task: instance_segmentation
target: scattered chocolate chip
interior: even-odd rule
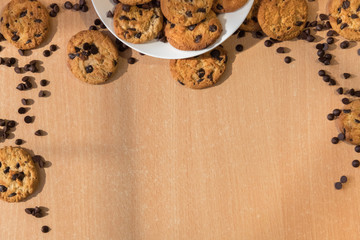
[[[270,40],[266,40],[264,43],[265,46],[267,47],[271,47],[273,44],[274,43]]]
[[[276,52],[280,54],[285,53],[285,48],[283,47],[278,47],[276,50]]]
[[[342,189],[342,183],[340,182],[336,182],[334,186],[336,187],[334,188],[338,190]]]
[[[340,48],[345,49],[349,47],[349,42],[348,41],[344,41],[340,43]]]
[[[40,130],[35,131],[34,135],[35,134],[37,136],[43,136],[44,134],[44,132],[43,131],[39,129]]]
[[[358,146],[354,146],[356,147],[354,148],[355,152],[359,153],[360,151],[360,145],[356,145]]]
[[[334,42],[334,38],[333,37],[329,37],[328,39],[327,37],[327,43],[329,44],[333,44]]]
[[[358,160],[354,160],[352,161],[352,165],[354,168],[358,168],[360,165],[360,161]]]
[[[23,140],[21,139],[16,139],[15,142],[16,145],[22,145],[23,144]]]
[[[113,16],[114,16],[112,11],[108,10],[110,11],[108,11],[106,16],[109,18],[113,18]]]
[[[334,120],[334,115],[331,113],[327,115],[327,119],[331,121]]]
[[[343,104],[347,105],[351,103],[351,101],[347,98],[343,98],[342,101]]]
[[[72,9],[73,8],[73,4],[69,1],[67,1],[64,3],[64,7],[67,9]]]
[[[337,92],[337,93],[341,95],[342,93],[343,95],[343,89],[344,88],[340,87],[336,90]]]
[[[331,141],[333,144],[337,144],[339,141],[340,140],[336,137],[333,137],[331,140]]]
[[[57,46],[53,44],[51,45],[50,46],[50,51],[54,52],[55,51],[57,50]]]
[[[340,181],[342,183],[346,183],[347,181],[347,177],[345,176],[341,176]]]
[[[325,74],[326,74],[324,70],[319,70],[318,75],[321,76],[325,76]]]
[[[57,15],[57,13],[53,10],[52,9],[49,13],[49,16],[52,17],[56,17]]]
[[[4,171],[2,172],[5,174],[9,173],[10,167],[6,167]]]
[[[49,57],[51,54],[52,53],[48,50],[44,50],[43,53],[43,54],[45,57]]]
[[[43,86],[47,86],[48,85],[48,81],[44,79],[43,78],[40,82],[40,85]]]
[[[335,116],[339,116],[341,114],[341,110],[339,109],[334,109],[333,112],[334,117]]]
[[[342,141],[345,140],[345,134],[344,133],[340,133],[339,135],[338,133],[338,139]]]
[[[129,64],[134,64],[136,61],[136,59],[132,57],[130,57],[130,59],[129,57],[127,61],[128,63]]]
[[[291,57],[288,56],[284,58],[284,62],[288,64],[292,62],[292,61]]]
[[[21,107],[18,109],[18,113],[21,114],[25,114],[27,110],[25,109],[27,108]]]
[[[26,208],[25,211],[26,213],[32,215],[35,209],[33,208]]]
[[[98,30],[96,26],[95,25],[91,25],[89,28],[89,30],[93,30],[94,31]]]
[[[11,120],[7,122],[6,126],[9,128],[14,128],[16,124],[16,122],[12,120]]]
[[[48,226],[44,225],[45,226],[42,226],[41,230],[43,233],[47,233],[51,230],[50,229]]]
[[[240,38],[245,37],[245,31],[241,30],[238,32],[237,38]]]
[[[42,90],[40,90],[38,94],[38,97],[46,97],[46,92]]]
[[[344,80],[345,79],[347,79],[351,77],[351,74],[347,73],[343,73]]]
[[[235,48],[237,52],[239,52],[243,51],[243,45],[239,44],[238,45],[237,44]]]
[[[328,15],[324,14],[320,14],[319,16],[320,20],[324,21],[325,20],[329,20],[329,19]]]
[[[335,86],[336,85],[336,81],[334,79],[330,79],[329,84],[331,86]]]
[[[31,116],[27,116],[24,118],[24,122],[28,124],[33,122],[33,118]]]

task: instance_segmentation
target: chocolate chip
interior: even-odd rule
[[[5,185],[0,185],[0,192],[6,192],[7,191],[7,187],[3,186]]]
[[[34,134],[37,136],[43,136],[44,134],[45,133],[41,130],[37,130],[37,132],[36,130]]]
[[[132,57],[130,57],[130,59],[129,57],[127,61],[128,63],[129,64],[134,64],[136,61],[136,59]]]
[[[106,16],[109,18],[113,18],[113,16],[114,16],[112,11],[108,10],[110,11],[108,11]]]
[[[237,38],[241,38],[245,36],[245,31],[241,30],[238,32]]]
[[[343,98],[342,101],[343,104],[347,105],[351,103],[349,99],[347,98]]]
[[[23,144],[23,140],[21,139],[16,139],[15,142],[16,145],[22,145]]]
[[[50,51],[54,52],[55,51],[57,50],[57,46],[53,44],[50,46]]]
[[[201,41],[202,37],[201,33],[200,35],[197,35],[194,40],[195,43],[199,43]]]
[[[324,21],[325,20],[329,20],[329,19],[328,15],[324,14],[320,14],[319,16],[320,20]]]
[[[28,124],[33,122],[33,118],[29,116],[27,116],[24,118],[24,122]]]
[[[276,49],[276,52],[280,54],[285,53],[285,48],[284,47],[280,47]]]
[[[221,4],[217,4],[216,7],[217,10],[223,10],[224,9],[222,5]]]
[[[52,53],[48,50],[44,50],[43,53],[43,54],[45,57],[49,57],[51,54]]]
[[[22,12],[21,12],[19,17],[21,18],[26,16],[27,14],[27,10],[26,10]]]
[[[264,43],[265,46],[267,47],[271,47],[273,44],[273,42],[269,40],[266,40]]]
[[[122,10],[126,12],[129,12],[130,10],[130,6],[128,5],[123,4],[122,6]]]
[[[65,9],[72,9],[73,8],[73,4],[69,1],[66,1],[64,4]]]
[[[18,109],[18,113],[21,114],[25,114],[27,110],[25,109],[27,108],[21,107]]]
[[[358,168],[360,165],[360,161],[358,160],[354,160],[352,161],[352,165],[354,168]]]
[[[73,9],[76,11],[79,11],[80,9],[80,5],[77,3],[73,5]]]
[[[44,233],[48,233],[50,230],[51,229],[47,226],[45,225],[41,227],[41,231]]]
[[[217,59],[218,59],[220,55],[220,51],[216,49],[214,51],[213,49],[210,53],[211,57]]]
[[[340,140],[336,137],[333,137],[331,140],[331,141],[333,144],[337,144],[339,141]]]
[[[42,90],[40,90],[38,94],[38,97],[46,97],[46,92]]]
[[[53,8],[53,10],[55,13],[59,13],[60,9],[58,5],[56,3]]]
[[[74,53],[73,55],[72,53],[68,55],[71,60],[72,60],[76,57]]]
[[[342,141],[345,140],[345,134],[344,133],[340,133],[339,135],[338,133],[338,139]]]
[[[291,57],[288,56],[284,58],[284,62],[288,64],[292,62],[292,61]]]
[[[350,2],[347,0],[342,3],[342,8],[345,9],[349,8],[350,6]]]
[[[22,98],[21,101],[22,104],[24,105],[28,105],[28,99]]]
[[[14,67],[14,69],[15,73],[19,74],[22,73],[22,68],[18,67]]]
[[[53,10],[52,9],[49,13],[49,16],[52,17],[56,17],[57,15],[57,13]]]
[[[319,70],[318,75],[321,76],[325,76],[326,74],[324,70]]]
[[[344,41],[340,43],[340,48],[345,49],[349,47],[349,42],[348,41]]]
[[[334,115],[331,113],[327,115],[327,119],[330,121],[334,120]]]
[[[243,51],[243,45],[239,44],[238,45],[237,44],[235,48],[237,52],[239,52]]]
[[[334,38],[333,37],[329,37],[328,39],[327,37],[327,43],[329,44],[333,44],[334,42]]]
[[[81,11],[83,12],[87,12],[89,9],[87,5],[85,5],[81,7]]]
[[[48,85],[48,81],[44,79],[43,78],[40,82],[40,85],[43,86],[47,86]]]
[[[345,176],[341,176],[340,181],[342,183],[346,183],[347,181],[347,177]]]
[[[319,57],[323,57],[325,55],[325,51],[323,50],[319,50],[318,49],[317,54]]]
[[[334,109],[333,112],[334,117],[335,116],[339,116],[341,114],[341,110],[339,109]]]
[[[26,213],[32,215],[35,209],[33,208],[26,208],[25,211]]]
[[[139,32],[134,35],[136,39],[137,38],[141,38],[142,34],[143,33]]]
[[[355,152],[359,153],[360,151],[360,145],[356,145],[358,146],[354,146],[356,147],[354,148]]]
[[[193,24],[195,25],[191,25],[187,27],[188,30],[193,31],[197,25],[198,24]]]
[[[329,84],[331,86],[332,86],[336,85],[336,81],[334,79],[330,79]],[[325,62],[325,64],[326,64],[326,63]]]
[[[344,80],[345,79],[347,79],[351,77],[351,74],[347,73],[343,73]]]
[[[200,68],[197,72],[197,74],[199,78],[203,78],[205,75],[205,70],[202,68]]]
[[[178,79],[178,83],[182,85],[186,85],[184,83],[179,80]]]
[[[340,29],[342,30],[346,28],[347,26],[348,28],[348,24],[347,23],[343,23],[342,25],[341,23]]]
[[[16,124],[16,122],[12,120],[10,121],[8,121],[6,125],[8,128],[14,128]]]
[[[19,175],[16,173],[12,175],[11,179],[14,181],[18,178]]]
[[[10,167],[6,167],[4,171],[2,172],[5,174],[9,173]]]
[[[93,68],[91,65],[89,65],[85,67],[86,73],[90,73],[93,72],[94,69]]]
[[[306,41],[311,42],[313,42],[315,39],[315,37],[311,35],[308,35],[306,39]]]
[[[297,21],[296,23],[295,21],[295,26],[300,26],[304,24],[304,22],[302,21]]]
[[[337,182],[333,185],[336,187],[334,188],[338,190],[342,189],[342,183],[341,182]]]
[[[351,113],[351,110],[349,109],[343,109],[343,112],[346,113]]]
[[[186,11],[185,13],[187,17],[192,17],[192,12],[190,11]]]
[[[218,31],[216,30],[218,29],[216,25],[210,25],[209,27],[209,31],[212,32]]]

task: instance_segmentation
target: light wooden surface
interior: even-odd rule
[[[351,161],[359,156],[349,144],[332,145],[329,140],[338,134],[333,123],[326,120],[326,116],[332,109],[342,107],[339,96],[335,94],[336,87],[329,87],[317,75],[318,69],[325,68],[342,86],[360,88],[357,43],[352,43],[350,49],[341,50],[337,40],[335,50],[331,51],[336,57],[333,65],[324,67],[316,60],[315,43],[296,40],[265,48],[262,40],[253,39],[248,33],[243,39],[230,38],[224,45],[229,52],[228,68],[221,84],[199,92],[184,88],[172,80],[168,67],[168,61],[142,56],[130,50],[122,54],[119,71],[110,83],[100,86],[86,85],[72,76],[65,64],[66,55],[65,50],[68,39],[78,31],[88,28],[97,16],[91,6],[89,13],[76,13],[62,9],[57,18],[51,20],[52,35],[47,39],[61,48],[49,58],[43,58],[42,52],[49,44],[32,51],[32,56],[20,57],[16,49],[5,42],[0,43],[5,49],[0,53],[1,57],[16,56],[21,66],[33,59],[43,60],[44,72],[34,74],[38,87],[24,93],[15,89],[22,76],[4,66],[0,66],[1,96],[0,100],[1,118],[13,119],[19,122],[13,138],[0,145],[13,145],[16,138],[27,140],[24,146],[53,164],[42,173],[44,182],[36,195],[25,202],[14,204],[0,202],[0,240],[17,239],[35,240],[44,239],[137,239],[175,239],[294,240],[359,239],[360,201],[360,170],[351,167]],[[26,125],[17,111],[22,97],[34,98],[29,115],[36,116],[34,124]],[[24,208],[45,205],[49,210],[48,215],[40,220],[25,214]],[[310,20],[325,9],[326,0],[310,3]],[[49,98],[37,98],[41,78],[52,82],[45,88],[52,93]],[[349,180],[341,191],[336,191],[333,185],[342,175],[347,175]],[[277,46],[286,46],[292,51],[285,55],[275,54]],[[48,136],[37,137],[32,133],[39,128],[48,132]],[[47,235],[40,232],[41,225],[48,225],[53,229]],[[345,80],[340,78],[341,72],[351,72],[355,77]],[[126,58],[132,55],[139,60],[135,65],[128,65]],[[238,43],[244,44],[244,52],[235,54],[234,49]],[[296,60],[288,65],[282,61],[287,54]],[[8,1],[0,1],[1,10]],[[42,0],[48,5],[54,1]]]

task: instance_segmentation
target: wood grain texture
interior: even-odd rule
[[[30,75],[36,78],[37,88],[26,92],[19,92],[15,88],[22,78],[9,68],[0,65],[1,96],[0,100],[1,118],[15,119],[20,123],[16,128],[15,137],[0,145],[13,145],[16,138],[27,140],[24,146],[53,164],[42,172],[45,182],[37,195],[24,202],[15,205],[0,201],[0,232],[2,240],[13,239],[39,240],[44,239],[135,239],[181,239],[302,240],[350,240],[359,238],[360,202],[360,170],[351,167],[351,161],[359,157],[349,144],[332,145],[329,140],[337,134],[334,123],[326,120],[326,116],[332,109],[342,107],[339,96],[335,94],[336,87],[329,87],[317,75],[318,69],[325,68],[342,86],[360,88],[357,50],[359,46],[353,42],[348,50],[341,50],[338,45],[342,39],[337,41],[331,52],[336,55],[332,65],[324,67],[317,61],[315,43],[296,40],[278,44],[270,48],[265,48],[263,42],[248,35],[244,38],[231,37],[224,45],[229,52],[229,65],[222,82],[215,87],[199,91],[187,89],[172,80],[167,61],[148,57],[129,50],[122,54],[119,71],[110,83],[99,86],[90,86],[74,78],[66,65],[66,44],[72,35],[90,26],[97,16],[91,6],[89,13],[76,13],[62,9],[57,18],[51,20],[52,32],[46,43],[26,57],[20,57],[16,49],[5,42],[0,43],[5,48],[0,53],[1,57],[16,56],[21,66],[33,59],[42,59],[45,71]],[[34,124],[25,125],[17,110],[23,97],[33,98],[35,102],[28,114],[36,117]],[[25,214],[24,208],[37,206],[49,207],[48,215],[40,220]],[[325,9],[326,0],[309,3],[310,20]],[[52,93],[48,98],[37,98],[40,79],[48,79],[50,84],[46,89]],[[333,185],[342,175],[347,175],[349,180],[341,191],[336,191]],[[46,59],[42,55],[42,51],[49,48],[50,41],[61,48]],[[292,51],[284,55],[276,54],[277,46],[288,47]],[[37,137],[33,134],[39,128],[48,132],[47,136]],[[48,234],[41,233],[40,228],[47,223],[52,229]],[[135,65],[127,65],[127,59],[131,55],[139,60]],[[352,73],[354,77],[346,80],[339,77],[342,72]],[[244,45],[244,52],[235,54],[235,46],[240,43]],[[283,60],[287,54],[296,60],[286,65]],[[9,1],[2,0],[0,10]],[[322,32],[317,39],[323,39],[326,32]],[[47,6],[54,1],[42,0]]]

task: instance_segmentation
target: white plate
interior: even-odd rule
[[[102,21],[113,35],[123,42],[128,46],[137,51],[150,56],[158,58],[169,59],[179,59],[193,57],[205,53],[218,46],[233,34],[239,27],[243,22],[248,14],[252,6],[254,0],[248,0],[247,4],[235,12],[222,14],[218,15],[224,30],[222,34],[218,40],[214,44],[210,46],[205,49],[197,51],[185,51],[179,50],[173,47],[168,43],[163,43],[159,41],[152,41],[147,43],[141,44],[134,44],[124,41],[116,36],[113,25],[113,19],[106,16],[109,10],[113,11],[114,5],[111,0],[91,0],[98,15]]]

